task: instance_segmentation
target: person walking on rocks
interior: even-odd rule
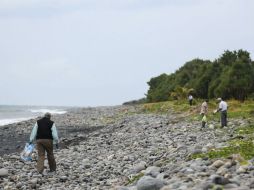
[[[38,120],[35,124],[32,130],[30,137],[30,145],[35,139],[36,141],[38,153],[37,170],[37,171],[42,174],[44,169],[45,152],[47,152],[47,157],[50,169],[50,172],[55,172],[56,170],[56,164],[53,152],[53,144],[56,144],[57,149],[59,140],[57,130],[55,124],[51,119],[51,115],[50,113],[46,113],[43,118]]]
[[[202,118],[202,128],[204,128],[207,122],[208,107],[208,99],[207,99],[202,103],[201,108],[200,114]]]
[[[218,98],[217,100],[219,103],[219,107],[218,109],[214,111],[214,113],[221,112],[221,126],[222,128],[226,126],[227,126],[227,112],[228,106],[226,102],[225,101],[224,102],[222,98]]]

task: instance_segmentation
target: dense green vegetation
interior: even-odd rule
[[[147,95],[147,102],[155,102],[166,101],[172,99],[180,99],[185,98],[189,93],[193,94],[195,98],[211,98],[222,97],[226,99],[234,99],[244,101],[246,98],[254,95],[254,62],[251,60],[249,52],[242,50],[236,51],[226,51],[217,59],[213,61],[208,60],[196,59],[188,62],[173,74],[162,74],[159,76],[153,78],[148,82],[149,88]]]

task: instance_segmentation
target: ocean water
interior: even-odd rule
[[[44,113],[49,112],[54,115],[55,114],[62,114],[66,113],[68,108],[67,107],[63,107],[43,106],[18,106],[4,105],[0,105],[0,126],[7,125],[7,124],[16,123],[22,121],[27,120],[38,117],[38,116],[42,116]]]

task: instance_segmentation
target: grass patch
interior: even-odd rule
[[[254,101],[252,101],[248,100],[243,103],[240,102],[235,100],[232,100],[228,102],[229,107],[228,112],[228,117],[231,118],[243,118],[243,119],[251,117],[254,115]]]
[[[161,102],[157,103],[150,103],[142,105],[142,109],[141,107],[142,112],[147,113],[167,113],[169,110],[170,109],[172,108],[172,102]]]
[[[228,142],[228,146],[223,148],[215,149],[212,150],[206,153],[196,154],[191,155],[189,159],[203,158],[207,158],[211,159],[218,158],[226,158],[234,154],[238,154],[242,156],[245,160],[248,160],[254,158],[254,125],[248,125],[250,126],[245,126],[239,127],[235,129],[234,133],[236,136]],[[240,163],[243,164],[245,163]]]
[[[190,107],[190,106],[187,101],[180,100],[178,101],[168,101],[164,102],[152,103],[143,104],[141,110],[145,113],[159,113],[163,114],[167,113],[171,110],[178,112],[186,112],[190,110],[190,108],[194,108],[195,106]]]
[[[147,113],[168,113],[169,110],[172,110],[176,112],[187,112],[191,114],[193,119],[195,120],[200,111],[200,107],[203,101],[203,100],[196,99],[195,101],[195,105],[191,106],[189,105],[187,100],[179,100],[169,101],[154,103],[150,103],[142,104],[141,107],[142,112]],[[254,101],[252,100],[247,100],[243,103],[236,100],[231,100],[227,101],[229,107],[228,110],[228,118],[244,118],[242,119],[253,117],[254,115]],[[208,104],[209,112],[208,116],[211,120],[220,118],[219,117],[219,113],[218,113],[214,115],[212,114],[213,110],[217,109],[219,104],[215,101],[211,100]]]
[[[250,126],[245,126],[237,128],[235,132],[236,133],[240,135],[250,135],[254,134],[254,125],[248,125]]]
[[[128,179],[128,183],[125,185],[129,185],[132,184],[137,181],[142,177],[144,176],[144,173],[140,173],[136,175],[131,177],[131,178]]]
[[[207,153],[204,153],[191,155],[191,159],[202,158],[208,158],[212,159],[217,158],[226,158],[234,154],[240,154],[244,159],[248,160],[253,158],[254,156],[254,145],[253,141],[249,140],[232,140],[229,144],[229,146],[227,147],[212,150]]]

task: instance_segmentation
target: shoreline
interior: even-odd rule
[[[20,123],[21,122],[30,120],[42,116],[44,113],[49,112],[53,115],[59,115],[67,113],[68,111],[73,109],[75,107],[54,106],[56,107],[50,106],[41,106],[13,105],[0,105],[0,115],[1,113],[0,122],[0,127],[3,126]]]
[[[4,126],[2,127],[4,127],[8,125],[17,124],[21,122],[27,121],[32,119],[36,119],[32,117],[27,117],[29,118],[18,118],[4,119],[0,119],[0,127]]]
[[[77,137],[81,134],[88,134],[92,132],[100,129],[104,127],[104,122],[95,123],[96,117],[86,118],[85,114],[86,114],[93,110],[96,112],[96,110],[105,109],[109,109],[114,108],[120,106],[101,106],[99,107],[86,107],[82,108],[80,107],[68,109],[65,114],[53,114],[51,119],[55,122],[59,135],[60,141],[59,148],[65,148],[68,146],[77,144],[82,140]],[[4,155],[15,153],[21,153],[25,145],[25,143],[29,142],[29,137],[33,127],[36,121],[44,115],[42,113],[41,116],[18,122],[0,126],[0,144],[5,145],[0,147],[0,157]]]

